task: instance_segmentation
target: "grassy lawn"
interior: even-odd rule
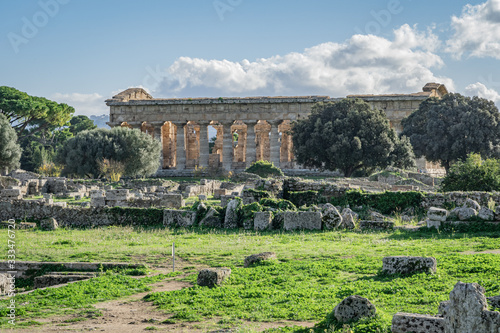
[[[257,232],[238,230],[176,229],[141,229],[125,227],[112,227],[88,230],[60,229],[49,233],[36,230],[18,230],[16,234],[17,260],[52,261],[110,261],[141,262],[165,265],[170,259],[172,241],[176,242],[176,255],[194,264],[232,267],[231,277],[222,287],[213,289],[196,287],[165,293],[152,293],[146,297],[162,310],[173,315],[171,320],[177,322],[195,322],[219,317],[224,325],[238,327],[246,321],[264,322],[282,320],[294,320],[318,322],[317,333],[331,326],[331,331],[342,331],[341,326],[328,316],[336,305],[345,297],[356,294],[368,298],[377,308],[378,317],[350,325],[353,332],[388,332],[392,317],[396,312],[437,313],[439,302],[447,299],[456,282],[479,282],[486,290],[487,296],[500,295],[500,255],[484,253],[462,254],[462,252],[477,252],[500,249],[500,232],[472,233],[407,232],[403,231],[370,233],[338,231],[302,232]],[[131,277],[109,274],[99,278],[46,292],[42,297],[37,292],[15,301],[19,304],[29,302],[25,310],[19,306],[27,321],[65,311],[90,311],[91,305],[106,299],[120,297],[126,293],[137,293],[155,281],[145,278],[131,288],[128,281]],[[390,277],[380,274],[383,257],[394,255],[435,256],[438,262],[438,272],[434,275],[419,274],[407,277]],[[265,251],[275,251],[279,258],[278,262],[243,269],[244,256]],[[79,292],[94,295],[85,303],[78,302],[78,294],[66,288],[79,288]],[[306,332],[303,328],[294,327],[282,331]],[[100,295],[100,282],[108,285]],[[0,234],[7,240],[7,230],[1,229]],[[194,274],[185,278],[195,283],[196,278]],[[3,245],[3,251],[7,254],[7,246]],[[0,301],[3,309],[6,301]]]

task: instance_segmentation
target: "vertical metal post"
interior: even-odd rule
[[[175,272],[175,242],[173,242],[172,246],[172,250],[173,266],[173,272]]]

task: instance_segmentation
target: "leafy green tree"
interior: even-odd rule
[[[6,169],[14,169],[18,168],[20,164],[21,150],[20,146],[17,142],[17,136],[15,130],[11,126],[8,120],[4,115],[0,114],[0,171],[4,171]]]
[[[160,143],[149,135],[136,130],[126,128],[116,127],[110,130],[104,129],[98,129],[81,132],[74,137],[68,140],[58,152],[56,157],[56,161],[64,166],[63,174],[93,177],[98,177],[101,173],[99,169],[99,163],[105,159],[116,161],[124,164],[125,167],[124,176],[147,176],[156,172],[159,166],[159,159],[161,148]]]
[[[74,108],[62,103],[60,104],[42,97],[31,96],[14,88],[4,86],[0,86],[0,113],[6,116],[12,126],[20,139],[29,134],[25,130],[34,125],[37,121],[41,121],[36,128],[31,130],[32,135],[36,131],[41,131],[46,128],[52,126],[59,127],[65,125],[70,119],[73,112],[74,114]]]
[[[446,94],[442,99],[430,98],[420,104],[419,109],[401,122],[404,128],[402,134],[409,137],[415,153],[417,157],[425,156],[428,161],[439,162],[448,171],[452,163],[461,160],[465,160],[470,153],[478,153],[485,158],[500,156],[500,113],[493,102],[480,97],[465,97],[459,94]]]
[[[313,167],[321,169],[334,170],[341,169],[346,177],[350,177],[354,171],[364,168],[383,167],[395,162],[400,158],[410,159],[400,163],[407,165],[414,163],[411,159],[412,155],[405,139],[399,140],[394,130],[390,128],[389,122],[384,112],[376,109],[371,109],[370,105],[361,99],[344,99],[334,103],[318,103],[313,106],[312,112],[308,118],[296,122],[293,127],[293,145],[297,162],[307,167]]]
[[[83,115],[79,115],[71,118],[69,122],[70,123],[69,130],[74,136],[83,131],[96,129],[98,127],[93,123],[95,122],[87,117],[87,116]]]
[[[441,189],[444,191],[500,191],[500,160],[491,158],[489,159],[483,160],[479,154],[469,154],[465,161],[459,161],[453,164],[448,172],[441,185]]]
[[[266,161],[260,160],[262,161],[257,161],[251,164],[251,166],[246,169],[245,172],[255,174],[261,177],[265,178],[275,176],[283,176],[284,174],[281,169],[275,166],[272,162]]]

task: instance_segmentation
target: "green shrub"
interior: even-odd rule
[[[248,189],[246,189],[242,192],[247,193],[248,193],[255,198],[260,201],[260,199],[265,198],[270,198],[271,196],[272,195],[268,192],[263,190],[259,190],[250,188]]]
[[[282,176],[284,175],[282,171],[271,162],[260,160],[262,161],[257,161],[253,163],[250,167],[245,170],[245,172],[255,174],[261,177],[266,178],[270,176]]]
[[[342,197],[336,198],[332,198],[330,202],[331,203],[336,206],[344,206],[349,205],[350,207],[361,206],[365,206],[370,207],[384,214],[389,214],[402,211],[407,208],[412,207],[418,208],[423,200],[424,198],[424,193],[415,191],[401,192],[388,192],[390,191],[379,193],[367,193],[360,190],[348,190]]]
[[[279,199],[265,198],[260,200],[260,204],[263,206],[283,211],[295,211],[298,209],[297,208],[293,203],[289,201],[284,199]]]
[[[479,154],[469,154],[465,161],[460,161],[452,165],[448,173],[441,184],[441,190],[446,192],[451,191],[496,191],[500,190],[500,159],[489,159],[483,160]]]
[[[255,213],[263,211],[263,207],[257,202],[256,202],[249,204],[240,206],[239,213],[239,226],[241,226],[245,227],[245,225],[250,223],[253,227],[253,221]]]
[[[295,206],[299,207],[304,205],[309,206],[314,205],[319,203],[320,199],[319,192],[317,191],[310,190],[308,191],[292,191],[287,193],[288,198]]]

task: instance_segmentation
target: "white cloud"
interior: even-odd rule
[[[439,82],[447,85],[451,91],[454,87],[450,78],[436,76],[431,69],[441,67],[444,61],[434,52],[440,45],[439,38],[430,31],[421,32],[414,26],[404,25],[395,31],[393,40],[371,35],[355,35],[342,43],[329,42],[306,49],[300,53],[292,53],[249,61],[234,62],[226,60],[210,60],[186,57],[179,58],[167,69],[165,77],[153,91],[154,97],[180,97],[270,95],[326,95],[337,97],[359,93],[399,93],[418,92],[428,82]]]
[[[492,57],[500,60],[500,0],[488,0],[487,2],[477,5],[466,5],[463,9],[462,13],[460,17],[452,16],[452,27],[455,31],[454,35],[447,43],[446,51],[452,53],[458,60],[462,55],[467,54],[472,57]]]
[[[485,85],[479,82],[476,82],[476,83],[468,85],[465,89],[467,95],[474,96],[478,96],[486,99],[491,100],[497,104],[499,104],[500,102],[500,95],[496,90],[487,88]]]
[[[55,93],[49,98],[60,103],[65,103],[75,108],[75,115],[86,115],[86,116],[107,114],[109,113],[109,109],[104,102],[106,98],[101,95],[97,93],[89,94],[73,93],[69,94]],[[110,98],[111,96],[107,97]]]

